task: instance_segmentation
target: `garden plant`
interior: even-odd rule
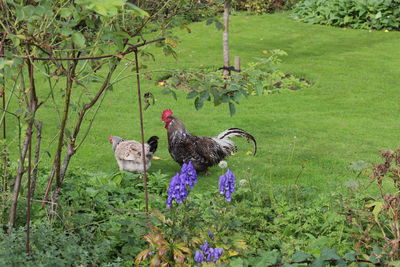
[[[172,0],[154,1],[35,0],[29,1],[1,0],[0,35],[0,137],[0,266],[369,266],[397,266],[400,260],[400,166],[398,100],[400,60],[398,49],[398,1],[379,0],[329,1],[208,1]],[[191,161],[180,166],[169,156],[166,132],[160,116],[163,109],[172,109],[198,136],[211,136],[234,126],[254,133],[258,148],[256,157],[242,140],[237,140],[238,151],[205,174],[196,172]],[[117,135],[141,141],[156,134],[159,138],[158,149],[149,170],[138,174],[119,171],[108,138]],[[241,57],[241,71],[231,66],[229,58],[235,54]],[[336,26],[311,25],[299,21]],[[281,12],[296,3],[294,10]]]

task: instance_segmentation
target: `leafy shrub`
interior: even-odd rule
[[[293,10],[293,15],[295,19],[308,23],[328,25],[343,27],[349,27],[359,29],[373,29],[380,30],[384,29],[391,30],[400,30],[400,1],[396,0],[319,0],[303,0],[296,5]]]
[[[95,238],[95,234],[88,231],[81,231],[79,235],[66,231],[60,231],[54,228],[49,223],[42,223],[38,224],[34,224],[31,229],[31,248],[30,255],[26,255],[25,244],[25,228],[21,228],[15,229],[9,234],[0,229],[0,266],[97,266],[101,263],[116,263],[120,260],[110,261],[107,257],[111,248],[109,241],[105,240],[100,242]]]
[[[272,13],[277,11],[291,8],[294,4],[298,2],[300,0],[240,0],[235,2],[235,9],[238,10],[245,10],[250,12],[259,14],[266,13]]]
[[[348,222],[353,226],[352,232],[355,241],[355,250],[360,253],[371,255],[370,261],[400,261],[400,190],[400,148],[395,151],[385,150],[380,152],[384,163],[374,164],[369,177],[375,185],[375,190],[372,194],[365,189],[372,184],[368,181],[363,184],[356,184],[352,186],[350,198],[343,201],[342,206],[346,207],[344,213],[347,217]]]
[[[249,95],[258,95],[275,93],[285,89],[294,90],[302,89],[308,87],[309,83],[304,79],[285,73],[278,68],[281,61],[280,57],[288,54],[284,51],[278,49],[264,52],[269,55],[267,58],[256,58],[257,61],[250,63],[238,73],[234,73],[228,78],[224,77],[220,71],[205,70],[183,71],[175,73],[165,81],[166,89],[162,92],[176,94],[170,89],[188,89],[187,99],[195,99],[194,104],[196,109],[201,109],[205,101],[213,101],[215,106],[222,104],[229,104],[229,109],[232,116],[235,112],[235,104],[239,103],[240,99]]]
[[[173,204],[171,209],[166,208],[168,177],[160,172],[150,174],[149,187],[151,215],[147,216],[144,211],[143,182],[138,175],[118,172],[114,174],[92,173],[82,170],[73,171],[66,181],[55,218],[50,225],[45,217],[39,217],[44,212],[33,209],[32,246],[32,254],[30,258],[24,253],[25,245],[25,237],[22,227],[9,236],[0,232],[0,265],[17,265],[22,262],[29,266],[53,265],[57,263],[88,266],[112,264],[130,266],[135,263],[142,266],[147,266],[152,263],[167,263],[172,266],[180,263],[195,264],[194,254],[206,240],[213,247],[224,249],[219,262],[237,266],[255,266],[259,263],[268,264],[303,261],[321,263],[334,259],[337,263],[352,262],[366,253],[380,255],[378,250],[360,250],[355,247],[356,252],[348,253],[361,238],[354,238],[354,224],[345,220],[350,214],[340,214],[350,201],[360,209],[364,209],[366,204],[361,202],[364,195],[355,190],[349,193],[339,191],[328,194],[319,194],[317,188],[297,185],[285,186],[271,186],[263,180],[246,174],[237,177],[231,201],[227,202],[217,186],[202,192],[191,190],[186,199],[180,204]],[[384,248],[386,241],[379,236],[379,228],[374,228],[369,245]],[[356,217],[364,226],[371,225],[371,208],[376,209],[370,206],[366,217]],[[394,165],[386,171],[389,176],[392,169],[397,170],[396,156],[389,156]],[[381,225],[389,225],[382,208],[379,218]],[[385,258],[375,256],[369,259],[377,263]]]

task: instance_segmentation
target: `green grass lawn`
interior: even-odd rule
[[[259,147],[258,154],[254,157],[245,154],[252,146],[238,139],[239,152],[228,160],[229,166],[239,179],[253,176],[274,184],[287,185],[295,182],[317,186],[323,190],[331,190],[338,185],[337,181],[344,181],[355,175],[348,167],[349,163],[360,159],[371,162],[378,161],[378,150],[398,148],[400,139],[400,120],[399,116],[400,102],[400,55],[399,50],[400,32],[373,32],[304,24],[291,20],[286,13],[258,16],[231,16],[231,56],[240,55],[243,66],[257,57],[264,57],[263,50],[284,49],[289,55],[283,59],[282,67],[285,71],[310,80],[314,86],[300,91],[287,91],[272,95],[243,99],[237,107],[236,115],[230,118],[227,106],[215,107],[209,102],[200,111],[196,111],[191,100],[186,100],[184,92],[178,92],[178,102],[169,95],[160,94],[163,88],[156,85],[157,77],[161,77],[162,72],[156,72],[152,81],[143,80],[143,90],[152,92],[158,101],[144,113],[146,138],[158,134],[160,142],[157,154],[162,160],[154,161],[150,171],[161,171],[172,175],[180,169],[168,154],[166,132],[160,118],[163,109],[171,108],[193,134],[213,136],[230,127],[244,128],[255,136]],[[114,172],[118,169],[108,139],[108,135],[117,135],[126,138],[139,140],[140,134],[135,79],[131,77],[114,86],[114,90],[107,93],[104,103],[98,114],[93,128],[84,145],[71,162],[71,168],[83,167],[93,171]],[[179,57],[178,62],[156,51],[156,63],[146,62],[149,68],[145,71],[154,71],[198,68],[201,64],[205,67],[220,67],[222,63],[222,33],[202,22],[191,25],[192,33],[176,31],[181,40],[177,50]],[[56,132],[58,122],[49,102],[39,113],[40,118],[54,118],[43,126],[45,135],[45,149]],[[200,188],[215,186],[221,171],[216,167],[211,170],[213,174],[200,180]],[[146,48],[154,52],[153,47]]]

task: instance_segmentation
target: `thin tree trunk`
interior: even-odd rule
[[[223,75],[227,77],[230,75],[229,66],[230,68],[229,49],[229,18],[230,4],[230,0],[225,0],[224,3],[224,9],[223,22],[224,26],[223,37],[223,50],[224,68]]]
[[[41,137],[42,127],[42,123],[40,120],[36,126],[37,131],[36,134],[36,144],[34,160],[34,168],[32,174],[31,194],[31,198],[33,198],[35,193],[36,183],[38,170],[38,166],[40,158],[40,153]]]
[[[17,175],[15,181],[13,193],[12,198],[12,202],[10,210],[9,222],[10,228],[14,227],[16,216],[18,199],[19,195],[22,178],[25,170],[24,168],[24,164],[29,145],[30,141],[31,141],[32,125],[34,123],[29,123],[27,128],[23,146],[18,164]]]
[[[83,106],[83,108],[79,114],[78,120],[68,144],[68,147],[66,153],[60,173],[60,185],[57,184],[57,186],[53,193],[51,202],[50,213],[54,213],[57,203],[59,195],[61,191],[61,185],[65,177],[68,166],[72,157],[76,151],[75,144],[76,140],[81,128],[84,119],[86,114],[97,102],[100,97],[108,87],[111,79],[112,75],[116,69],[117,65],[120,60],[120,58],[111,68],[108,74],[101,87],[97,92],[93,99],[88,103]],[[42,207],[47,199],[48,192],[46,192],[44,197],[42,201]]]
[[[61,187],[62,180],[61,173],[61,156],[62,150],[64,143],[64,134],[69,115],[69,110],[72,90],[73,84],[73,79],[75,76],[75,72],[78,62],[77,60],[74,60],[72,66],[70,66],[67,75],[67,79],[65,100],[62,121],[61,121],[59,137],[55,158],[53,165],[52,170],[46,189],[45,193],[42,200],[42,207],[44,206],[47,200],[48,195],[51,190],[52,182],[53,184],[54,177],[56,177],[56,188]]]
[[[3,162],[4,162],[3,167],[3,176],[2,174],[3,180],[3,185],[2,183],[3,188],[3,192],[7,192],[8,191],[7,170],[8,166],[7,165],[8,158],[7,160],[7,155],[6,151],[4,151],[4,155]],[[3,111],[5,114],[6,106],[6,96],[5,85],[4,70],[2,70],[3,78],[2,88],[1,88],[0,92],[0,96],[2,99],[2,105]],[[3,133],[3,139],[6,139],[6,118],[4,115],[4,120],[2,121]],[[3,36],[0,45],[0,54],[4,54],[4,48],[3,44],[5,36]],[[4,196],[5,200],[6,198],[6,193]],[[0,7],[2,7],[1,3]],[[6,147],[3,148],[6,149]]]
[[[28,164],[27,185],[27,198],[26,219],[26,252],[29,256],[30,254],[30,231],[31,211],[31,186],[32,156],[32,132],[28,148]]]
[[[15,226],[15,222],[19,195],[22,178],[25,170],[24,165],[28,149],[31,144],[34,121],[35,114],[38,106],[37,103],[37,98],[35,85],[33,63],[29,58],[27,61],[29,73],[30,91],[29,89],[30,94],[30,98],[27,103],[30,117],[22,150],[21,151],[17,173],[15,181],[10,211],[9,222],[10,228]],[[27,51],[29,55],[29,46]]]
[[[60,172],[61,166],[61,154],[64,143],[64,134],[69,114],[69,110],[72,90],[73,84],[73,78],[75,75],[75,71],[78,61],[74,61],[72,66],[69,69],[67,80],[66,89],[64,108],[63,115],[60,127],[60,130],[58,144],[56,153],[55,157],[55,161],[54,165],[55,169],[55,174],[57,183],[57,187],[61,187],[61,177]]]

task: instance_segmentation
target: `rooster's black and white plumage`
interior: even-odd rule
[[[230,138],[235,137],[243,137],[250,141],[252,141],[254,146],[254,156],[256,153],[257,147],[255,138],[250,134],[243,130],[238,128],[231,128],[224,131],[215,137],[201,137],[190,134],[186,129],[182,121],[171,114],[173,114],[171,110],[165,110],[162,115],[162,119],[164,122],[168,137],[168,146],[169,152],[173,159],[181,165],[190,161],[191,161],[197,172],[206,172],[208,168],[217,164],[222,160],[236,151],[236,146]]]

